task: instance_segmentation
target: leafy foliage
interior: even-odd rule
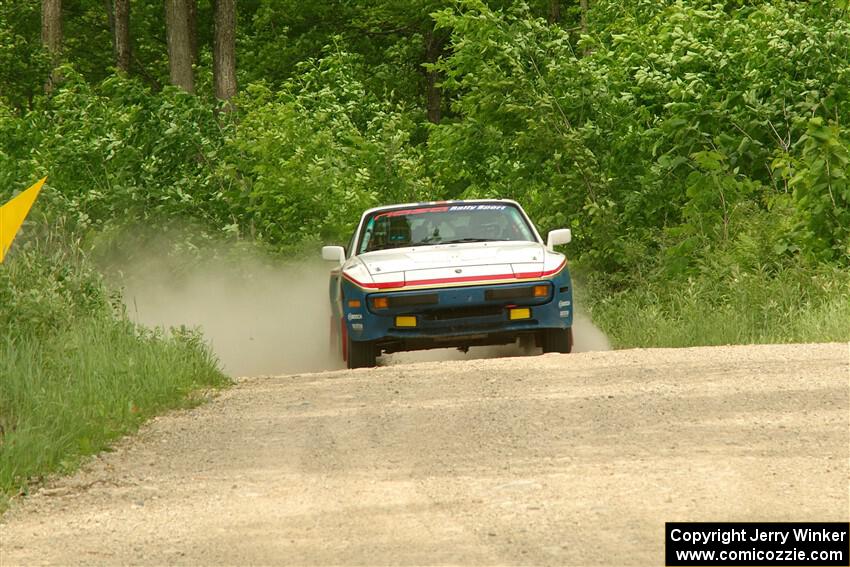
[[[439,25],[453,29],[453,53],[441,63],[446,76],[445,86],[455,92],[454,108],[463,117],[430,139],[450,194],[509,194],[525,200],[546,226],[567,222],[582,228],[583,257],[590,268],[622,273],[627,280],[650,260],[664,264],[668,273],[690,274],[701,251],[737,245],[735,240],[761,237],[748,231],[749,214],[785,204],[792,195],[797,223],[783,235],[760,261],[781,264],[796,252],[812,260],[848,261],[847,204],[843,197],[848,105],[846,74],[850,27],[829,8],[794,4],[767,4],[737,8],[699,3],[637,4],[626,10],[618,3],[596,2],[589,21],[596,24],[576,44],[567,32],[518,9],[497,13],[482,2],[467,1],[461,10],[446,10],[436,15]]]
[[[48,73],[49,58],[41,46],[38,23],[40,15],[40,3],[32,2],[21,3],[13,2],[0,2],[0,83],[3,87],[0,91],[0,100],[5,105],[12,108],[19,108],[30,104],[41,88]]]
[[[225,381],[212,355],[197,333],[184,329],[169,333],[142,329],[125,319],[118,299],[109,295],[101,279],[79,248],[79,242],[55,228],[48,237],[28,238],[17,244],[13,260],[0,266],[0,511],[3,507],[2,493],[25,491],[30,479],[55,471],[73,469],[81,456],[99,451],[112,439],[136,428],[142,420],[166,408],[184,405],[194,389],[220,385]]]
[[[111,74],[101,2],[68,1],[64,81],[49,97],[41,94],[44,58],[20,59],[22,48],[36,53],[37,2],[26,0],[19,11],[0,6],[0,58],[10,64],[0,117],[0,198],[7,198],[22,180],[50,173],[40,221],[60,219],[83,238],[84,248],[132,225],[192,224],[201,233],[216,233],[290,249],[346,240],[362,209],[379,203],[483,196],[519,199],[544,230],[569,225],[577,238],[572,250],[584,272],[606,274],[597,284],[608,290],[661,289],[735,269],[772,278],[825,265],[850,266],[850,189],[847,184],[850,138],[850,27],[846,3],[594,1],[582,27],[578,8],[562,6],[560,23],[547,20],[550,2],[412,0],[313,4],[240,2],[238,48],[241,93],[232,112],[224,112],[209,96],[211,3],[198,2],[198,97],[167,87],[161,9],[155,2],[134,3],[135,65],[129,79]],[[439,125],[426,121],[424,72],[438,72],[445,113]],[[426,64],[424,47],[427,34],[441,38],[440,60]],[[85,46],[79,35],[87,22],[98,29],[94,46]]]
[[[367,72],[358,57],[338,51],[320,60],[310,60],[301,65],[299,77],[290,81],[276,94],[262,86],[250,87],[240,103],[244,115],[236,134],[227,144],[230,155],[238,157],[226,165],[224,174],[231,182],[244,187],[240,204],[256,235],[274,242],[292,244],[311,239],[344,239],[351,223],[363,209],[388,200],[414,200],[437,196],[423,170],[421,151],[409,143],[415,124],[406,108],[379,99],[366,90],[362,78]]]

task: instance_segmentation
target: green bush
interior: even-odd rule
[[[606,293],[604,285],[597,288],[592,278],[585,286],[587,306],[591,312],[595,323],[606,333],[614,347],[681,347],[734,344],[850,341],[850,274],[843,270],[829,267],[813,268],[787,268],[776,274],[763,271],[719,270],[715,273],[705,272],[678,282],[633,287],[620,292]]]
[[[28,482],[48,473],[73,468],[80,456],[97,452],[118,436],[133,430],[143,419],[165,409],[190,403],[192,391],[222,384],[225,380],[210,352],[197,334],[186,330],[171,332],[145,330],[129,322],[111,299],[99,276],[72,245],[40,241],[36,246],[32,241],[14,249],[0,269],[0,493],[25,490]]]
[[[11,195],[23,180],[49,176],[37,209],[50,217],[62,217],[67,227],[81,233],[87,229],[100,230],[115,224],[123,225],[129,222],[157,223],[177,217],[203,220],[209,227],[218,228],[230,221],[231,208],[226,187],[219,184],[214,174],[223,140],[231,125],[217,120],[212,103],[171,87],[155,94],[140,82],[113,76],[96,85],[89,85],[71,68],[63,68],[65,80],[52,97],[39,99],[32,109],[20,115],[0,113],[0,199]]]
[[[363,209],[383,203],[425,200],[438,196],[424,172],[420,149],[410,143],[415,124],[408,109],[379,99],[367,91],[363,81],[368,72],[359,58],[336,50],[320,60],[310,60],[300,66],[301,74],[276,94],[263,85],[250,85],[237,103],[243,114],[238,130],[225,148],[229,159],[219,168],[228,185],[241,188],[237,211],[244,211],[242,225],[249,225],[254,236],[277,244],[292,245],[306,241],[345,241]]]
[[[728,237],[728,226],[742,210],[768,210],[775,201],[790,198],[792,223],[777,242],[772,255],[780,262],[797,255],[810,264],[850,261],[850,192],[847,185],[850,64],[845,53],[850,40],[850,24],[838,7],[800,3],[763,3],[738,7],[700,2],[650,3],[593,2],[588,31],[577,42],[569,31],[535,17],[522,7],[497,12],[480,0],[468,0],[436,14],[437,23],[451,32],[453,50],[440,64],[457,119],[439,127],[429,141],[428,159],[435,167],[435,175],[451,195],[478,196],[502,195],[519,198],[546,229],[567,223],[577,229],[576,245],[589,269],[611,273],[615,282],[627,286],[647,261],[666,261],[668,245],[681,246],[690,258],[671,260],[686,270],[714,247],[697,246],[698,241],[718,242]]]

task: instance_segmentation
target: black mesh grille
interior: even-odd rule
[[[427,312],[420,315],[424,320],[440,321],[466,318],[479,317],[498,316],[503,313],[503,306],[475,306],[473,307],[461,307],[442,309]]]
[[[424,305],[437,304],[439,300],[437,293],[432,293],[428,294],[402,295],[393,296],[389,296],[389,307],[401,307],[417,305]]]
[[[518,287],[496,288],[485,290],[485,299],[490,300],[520,299],[525,298],[534,298],[534,286],[528,286],[524,287]]]

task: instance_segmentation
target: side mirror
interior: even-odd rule
[[[547,238],[547,248],[554,251],[554,246],[564,244],[571,242],[571,229],[558,229],[549,232]]]
[[[322,256],[324,260],[333,261],[341,264],[345,262],[345,249],[341,246],[324,246],[322,249]]]

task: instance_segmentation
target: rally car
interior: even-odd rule
[[[554,246],[571,242],[570,229],[561,229],[550,232],[545,243],[520,205],[512,200],[478,200],[403,204],[370,209],[363,214],[347,248],[326,245],[321,251],[324,259],[337,263],[330,276],[331,344],[336,347],[349,368],[376,366],[376,358],[385,353],[433,348],[505,344],[520,341],[538,346],[545,352],[570,353],[572,346],[572,286],[565,255],[554,251]]]

